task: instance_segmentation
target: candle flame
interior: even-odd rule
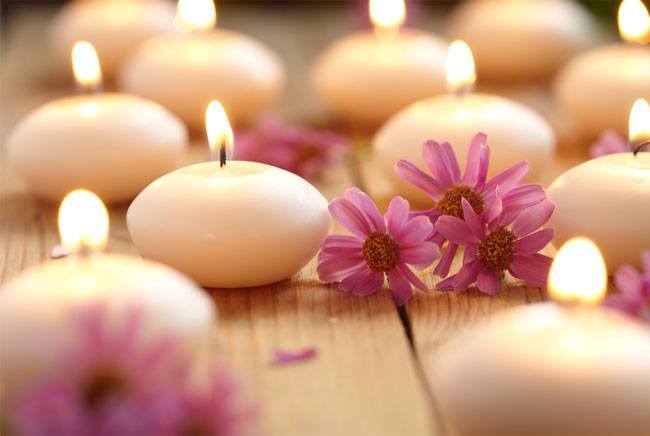
[[[221,103],[217,100],[213,100],[209,104],[207,109],[205,118],[207,135],[210,148],[213,157],[220,156],[223,149],[229,159],[232,154],[234,142],[233,132],[226,113]],[[223,156],[220,160],[224,163]]]
[[[177,12],[174,24],[178,31],[185,33],[196,31],[208,31],[214,28],[217,22],[217,11],[213,0],[178,0],[177,7]]]
[[[623,0],[618,11],[618,20],[619,32],[624,40],[629,42],[633,42],[641,44],[647,44],[650,40],[650,17],[648,11],[641,0]]]
[[[470,91],[473,89],[476,79],[474,60],[471,50],[467,44],[461,40],[454,40],[449,47],[446,56],[446,64],[447,84],[449,92],[454,92],[461,93]]]
[[[375,32],[377,36],[383,39],[392,37],[399,29],[405,20],[406,12],[404,0],[369,0],[369,11],[371,20],[375,28]]]
[[[598,303],[605,295],[607,283],[607,273],[605,264],[600,251],[592,240],[581,237],[569,239],[559,250],[550,268],[548,289],[551,297],[558,301],[575,301],[583,303]]]
[[[58,219],[59,231],[62,245],[72,252],[78,252],[84,250],[101,250],[105,247],[109,228],[109,216],[106,208],[100,199],[93,193],[87,190],[80,189],[73,191],[66,195],[59,208]]]
[[[79,41],[74,44],[71,56],[74,75],[77,83],[81,88],[88,89],[94,89],[100,86],[102,77],[100,65],[97,53],[93,45],[85,41]]]
[[[629,117],[629,133],[628,137],[629,141],[633,146],[639,143],[650,140],[650,107],[648,103],[645,99],[637,99],[631,109]]]

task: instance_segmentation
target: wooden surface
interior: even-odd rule
[[[400,315],[385,290],[369,298],[352,297],[318,281],[313,261],[291,280],[262,288],[234,290],[206,290],[213,298],[219,312],[218,349],[246,379],[249,388],[261,405],[263,431],[271,435],[420,435],[445,433],[444,418],[438,415],[427,368],[438,347],[469,323],[506,307],[544,299],[539,289],[514,283],[496,297],[483,296],[475,290],[459,295],[436,292],[419,293]],[[2,64],[2,146],[9,130],[26,111],[55,96],[70,93],[70,84],[49,78],[51,62],[43,45],[44,32],[52,10],[48,8],[15,17],[3,43]],[[47,260],[51,247],[57,243],[56,206],[42,203],[30,196],[2,158],[0,179],[2,193],[0,209],[0,283],[8,280],[29,266]],[[309,21],[273,12],[264,26],[250,25],[263,19],[255,16],[233,21],[232,27],[255,31],[278,49],[288,62],[290,75],[298,77],[298,85],[292,85],[279,112],[295,119],[318,119],[323,113],[305,91],[309,62],[325,43],[344,31],[343,27],[318,25],[323,31],[318,40],[293,38],[277,31],[290,21],[307,35],[322,15]],[[388,191],[385,181],[377,173],[367,149],[359,148],[354,156],[360,164],[360,174],[345,165],[332,169],[318,186],[327,198],[340,195],[346,187],[363,183],[380,202],[384,202]],[[111,234],[108,251],[137,254],[130,241],[124,219],[126,206],[111,209]],[[315,346],[319,352],[315,359],[284,367],[271,366],[270,355],[275,348],[297,349],[304,346]],[[545,87],[514,92],[552,117],[553,108],[548,106],[548,93]],[[561,171],[581,158],[581,154],[562,151],[545,180],[550,180]],[[202,160],[208,153],[199,136],[187,161]],[[425,271],[424,279],[433,288],[433,276]],[[561,136],[565,145],[569,136]]]

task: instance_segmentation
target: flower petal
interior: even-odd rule
[[[436,289],[441,290],[439,291],[449,292],[454,290],[454,286],[453,284],[456,278],[457,273],[453,275],[448,277],[436,283]]]
[[[614,283],[619,292],[627,296],[631,296],[641,294],[643,283],[643,275],[630,265],[624,265],[619,267],[614,277]]]
[[[383,217],[375,203],[366,193],[355,187],[349,189],[344,193],[344,197],[353,203],[362,213],[373,232],[385,232],[385,225]]]
[[[496,295],[500,290],[500,278],[495,272],[485,268],[479,272],[477,279],[477,285],[479,289],[484,293],[490,295]]]
[[[362,248],[364,240],[354,236],[346,235],[328,235],[323,243],[323,247],[329,247],[354,248]]]
[[[644,270],[647,274],[650,274],[650,250],[649,250],[642,252],[641,260],[642,266]]]
[[[411,217],[406,224],[405,224],[397,238],[400,245],[412,245],[424,241],[431,237],[434,230],[434,226],[428,218],[423,216],[418,217]]]
[[[339,288],[344,291],[349,292],[357,296],[367,296],[376,293],[382,286],[384,282],[384,277],[383,273],[366,268],[347,277],[340,283]]]
[[[512,230],[515,235],[519,237],[522,237],[531,233],[539,228],[547,222],[551,216],[554,210],[554,204],[548,199],[540,203],[525,210],[516,218],[512,224]]]
[[[492,190],[496,188],[496,186],[500,186],[503,192],[507,192],[514,187],[519,184],[522,179],[526,176],[529,170],[529,164],[525,161],[520,161],[520,162],[498,174],[488,181],[486,185],[486,190]]]
[[[485,227],[478,214],[476,214],[471,205],[465,198],[461,198],[461,204],[462,208],[465,222],[477,238],[478,239],[482,239],[485,235]]]
[[[444,215],[439,218],[436,224],[436,230],[451,242],[461,245],[474,244],[479,242],[479,239],[465,221],[452,216]]]
[[[408,302],[412,296],[412,286],[409,281],[399,269],[394,269],[388,272],[388,279],[391,295],[396,305],[401,306]]]
[[[358,259],[346,256],[334,256],[322,257],[319,253],[317,271],[320,280],[326,282],[339,282],[348,276],[368,268],[365,260],[361,257]]]
[[[448,143],[440,144],[436,141],[430,140],[423,145],[423,159],[425,163],[429,168],[435,179],[438,179],[445,191],[456,184],[459,180],[460,176],[460,169],[452,149]],[[449,157],[449,153],[454,157],[451,160]],[[455,174],[459,176],[455,178]],[[448,149],[451,149],[450,153]]]
[[[519,254],[530,254],[535,253],[543,249],[547,244],[551,242],[554,236],[554,229],[546,228],[530,234],[516,241],[515,242],[515,251]]]
[[[528,183],[516,187],[505,193],[502,198],[504,213],[517,212],[541,202],[547,198],[545,191],[541,185],[537,184]]]
[[[400,270],[405,276],[413,285],[421,290],[425,291],[429,290],[427,286],[421,280],[421,279],[414,274],[409,267],[402,263],[399,267]]]
[[[478,185],[480,186],[485,182],[485,178],[489,164],[489,149],[487,146],[487,135],[484,133],[477,133],[471,140],[468,149],[466,169],[462,181],[463,184],[473,187]],[[483,151],[487,149],[488,155],[487,153],[488,160],[486,160]]]
[[[458,248],[457,244],[449,242],[446,249],[434,270],[433,273],[438,276],[442,278],[446,277],[448,274]]]
[[[385,216],[387,225],[388,231],[394,238],[398,239],[402,231],[403,227],[407,224],[409,217],[409,202],[400,196],[395,196],[390,202]]]
[[[480,261],[476,260],[464,265],[456,275],[454,282],[454,290],[457,292],[462,292],[466,290],[469,286],[469,285],[477,280],[478,273],[484,268]]]
[[[525,255],[515,255],[509,270],[512,275],[523,280],[529,284],[534,286],[545,287],[547,282],[548,275],[552,260],[550,257],[536,253],[535,254]]]
[[[440,183],[417,167],[417,166],[410,162],[405,160],[400,160],[395,166],[396,173],[402,178],[411,183],[423,191],[429,196],[435,200],[439,200],[446,190]]]
[[[438,245],[431,242],[421,242],[420,244],[408,247],[404,247],[400,246],[400,261],[410,264],[415,265],[422,269],[430,265],[438,256],[440,252]]]
[[[330,213],[335,220],[351,233],[356,236],[364,239],[371,233],[371,229],[364,216],[354,204],[348,200],[343,198],[336,198],[330,202],[328,208]]]

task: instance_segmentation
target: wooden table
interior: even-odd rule
[[[265,287],[235,290],[207,290],[218,308],[219,320],[215,333],[219,350],[245,377],[250,390],[260,403],[262,412],[261,427],[270,435],[420,435],[445,433],[444,419],[438,413],[429,368],[439,346],[465,326],[487,315],[511,306],[542,300],[544,296],[540,289],[513,283],[495,297],[484,296],[474,289],[460,295],[437,292],[419,292],[403,311],[397,311],[386,290],[367,298],[359,298],[342,293],[318,280],[314,260],[291,280]],[[242,13],[224,13],[224,26],[240,29],[262,38],[275,47],[288,62],[291,79],[289,90],[278,113],[292,118],[307,120],[322,119],[322,111],[310,95],[307,76],[309,63],[328,41],[345,32],[346,22],[337,18],[340,10],[320,6],[318,14],[267,10],[260,11],[245,4],[233,7]],[[6,32],[2,56],[2,144],[8,131],[25,112],[54,97],[71,93],[71,87],[53,69],[44,41],[44,30],[54,8],[51,4],[14,15]],[[2,158],[0,222],[0,281],[4,282],[28,267],[48,259],[50,248],[57,243],[56,206],[39,202],[27,193]],[[340,195],[346,187],[362,183],[380,203],[386,204],[386,182],[377,173],[368,150],[360,147],[352,157],[360,163],[358,168],[347,165],[332,169],[318,186],[329,199]],[[108,251],[136,254],[125,225],[125,206],[111,208],[111,232]],[[276,348],[297,348],[314,345],[319,352],[315,359],[284,367],[270,365],[270,354]],[[508,91],[534,105],[553,120],[555,115],[544,87],[512,89]],[[581,155],[562,152],[545,180],[550,180],[563,169],[580,159]],[[200,160],[207,156],[207,149],[199,137],[187,161]],[[429,270],[422,275],[432,288],[435,280]],[[436,23],[434,14],[423,19],[428,23]],[[306,37],[298,38],[288,32],[289,28]],[[562,135],[562,144],[570,142]]]

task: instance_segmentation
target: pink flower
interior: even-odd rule
[[[542,249],[553,239],[554,233],[553,229],[536,230],[547,222],[555,208],[548,199],[515,215],[505,214],[497,193],[497,199],[483,216],[476,214],[467,199],[462,199],[462,206],[465,220],[452,216],[443,216],[438,219],[436,226],[437,230],[452,243],[465,246],[463,265],[459,272],[439,282],[437,286],[440,290],[462,292],[475,282],[483,293],[494,295],[499,292],[501,279],[506,271],[534,286],[545,286],[552,259],[537,252]]]
[[[283,124],[277,119],[268,116],[261,119],[256,130],[237,133],[235,152],[237,159],[261,162],[273,165],[307,178],[318,176],[325,167],[337,161],[342,150],[350,146],[349,139],[327,131],[319,131],[301,127],[292,127]]]
[[[357,188],[351,188],[345,192],[343,198],[334,199],[328,207],[333,218],[353,235],[332,235],[327,237],[319,253],[317,270],[321,280],[328,282],[340,282],[339,289],[360,296],[367,296],[375,293],[383,286],[385,277],[387,277],[391,294],[396,304],[403,305],[412,297],[412,285],[427,291],[426,285],[411,271],[407,264],[422,268],[429,266],[439,254],[439,248],[435,243],[427,241],[434,229],[427,217],[409,217],[409,203],[401,197],[392,198],[384,218],[369,196]]]
[[[622,311],[630,315],[650,322],[650,308],[647,303],[650,303],[650,250],[643,253],[642,257],[643,273],[639,272],[631,266],[627,265],[621,266],[617,271],[615,277],[615,284],[620,294],[607,297],[604,302],[606,306]]]
[[[603,132],[596,142],[591,145],[590,150],[590,157],[595,158],[606,155],[611,154],[629,152],[630,149],[625,138],[616,131],[611,129]]]
[[[477,214],[484,214],[495,199],[498,186],[504,215],[515,214],[544,200],[546,195],[542,187],[536,184],[519,184],[528,172],[529,166],[527,162],[522,161],[487,181],[490,149],[487,145],[487,136],[483,133],[478,133],[472,139],[469,146],[465,173],[461,177],[461,170],[453,148],[448,142],[427,141],[423,146],[423,160],[431,172],[432,176],[425,173],[412,163],[402,159],[394,166],[397,174],[423,191],[437,203],[432,209],[414,214],[428,216],[434,226],[440,216],[451,216],[462,219],[464,214],[460,199],[466,199]],[[446,249],[433,273],[446,278],[459,245],[450,240]],[[436,230],[432,236],[432,241],[442,246],[447,239]]]

